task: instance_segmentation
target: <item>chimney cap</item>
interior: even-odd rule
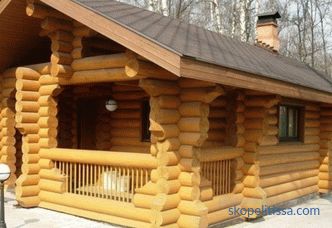
[[[269,12],[263,13],[258,15],[258,19],[257,23],[259,24],[271,22],[275,22],[276,23],[278,18],[281,18],[281,16],[278,11],[273,11],[275,12]]]

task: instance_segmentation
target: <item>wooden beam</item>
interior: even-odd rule
[[[32,3],[28,3],[26,9],[26,14],[29,16],[41,19],[43,19],[49,16],[61,19],[66,19],[64,20],[70,19],[70,18],[55,10],[47,6],[39,4]]]
[[[103,55],[91,57],[88,57],[74,60],[72,63],[72,69],[75,71],[94,70],[103,69],[116,68],[121,67],[125,67],[125,66],[129,59],[126,53],[118,53],[120,54]]]
[[[0,13],[6,8],[11,1],[12,0],[2,0],[0,3]]]
[[[201,162],[206,162],[224,160],[233,159],[239,157],[243,154],[243,149],[241,148],[231,147],[225,146],[223,147],[215,147],[201,148],[200,151],[197,152],[197,154]]]
[[[78,21],[83,24],[120,44],[155,63],[176,75],[180,76],[180,58],[181,54],[167,49],[152,41],[116,23],[111,20],[93,12],[87,8],[84,7],[79,4],[72,1],[62,0],[52,1],[54,0],[42,0],[40,1],[54,8]]]
[[[124,67],[121,68],[100,69],[96,70],[78,71],[74,73],[72,77],[66,78],[59,78],[59,84],[64,85],[70,85],[85,84],[109,82],[122,81],[137,80],[144,77],[143,76],[139,75],[138,75],[134,77],[128,77],[125,71]]]
[[[40,154],[41,158],[59,161],[84,163],[100,165],[109,165],[129,167],[146,168],[150,168],[152,169],[157,167],[157,159],[150,154],[127,152],[101,151],[87,150],[65,149],[60,148],[44,149],[44,148],[40,150]]]
[[[231,86],[243,88],[265,92],[275,94],[281,95],[287,97],[291,97],[306,100],[316,101],[328,103],[332,103],[332,94],[296,85],[294,85],[284,82],[276,80],[266,78],[262,77],[252,74],[224,67],[218,66],[187,58],[183,58],[181,61],[181,76],[191,78],[213,82]]]

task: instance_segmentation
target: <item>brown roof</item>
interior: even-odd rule
[[[113,21],[171,51],[181,56],[193,58],[197,60],[266,77],[327,92],[332,92],[332,84],[330,80],[306,65],[298,61],[278,55],[255,46],[247,44],[223,35],[168,17],[120,2],[109,0],[73,0],[73,1],[90,10],[108,19]]]

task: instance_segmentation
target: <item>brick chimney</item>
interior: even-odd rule
[[[274,51],[274,52],[278,52],[279,50],[280,43],[278,35],[278,26],[277,19],[282,17],[281,16],[278,12],[275,12],[271,13],[267,13],[258,15],[258,19],[257,23],[256,32],[257,35],[256,40],[259,45],[263,47],[268,48]]]

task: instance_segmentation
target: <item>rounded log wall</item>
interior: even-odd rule
[[[296,146],[288,145],[284,146],[281,144],[272,149],[261,147],[259,149],[260,171],[260,176],[261,186],[264,190],[267,196],[266,205],[273,205],[303,196],[311,193],[318,192],[318,169],[320,157],[319,151],[320,113],[319,105],[309,103],[304,105],[303,115],[304,121],[304,130],[303,142]]]
[[[228,100],[225,96],[221,96],[217,98],[210,104],[209,121],[209,127],[208,134],[207,143],[221,145],[225,145],[227,134],[226,134],[228,122],[226,121],[228,120],[227,115]]]
[[[322,193],[326,193],[332,190],[332,160],[331,151],[332,147],[331,143],[332,137],[332,107],[330,106],[322,106],[320,110],[320,156],[319,177],[319,181],[318,185],[319,187],[319,191]]]
[[[14,187],[17,176],[16,175],[16,149],[15,145],[16,141],[15,136],[16,132],[15,125],[15,84],[16,78],[15,73],[15,69],[10,69],[0,75],[0,90],[1,88],[0,97],[1,102],[0,107],[1,112],[0,115],[0,139],[1,137],[0,146],[1,156],[0,162],[5,163],[10,167],[11,173],[10,179],[5,182],[8,187]]]
[[[74,144],[75,146],[74,137],[77,141],[76,136],[76,127],[73,125],[76,125],[77,120],[75,119],[76,113],[75,107],[76,107],[74,99],[74,95],[72,91],[72,88],[67,88],[59,95],[58,100],[58,113],[57,117],[58,121],[58,132],[57,136],[58,146],[60,148],[75,148]]]
[[[118,108],[115,112],[108,112],[110,120],[109,122],[110,126],[110,143],[111,145],[110,150],[121,151],[127,151],[149,153],[150,142],[146,142],[142,141],[142,135],[141,131],[142,127],[142,104],[143,100],[148,99],[149,95],[141,88],[136,85],[135,84],[131,86],[125,85],[121,85],[113,84],[112,87],[112,92],[111,96],[116,102],[117,100]],[[106,118],[105,121],[109,121]]]
[[[278,136],[278,104],[282,104],[279,98],[274,96],[260,94],[254,95],[251,93],[246,97],[245,124],[245,135],[246,141],[244,158],[245,164],[245,177],[243,182],[245,186],[243,193],[244,199],[241,205],[246,208],[251,207],[256,208],[265,205],[274,205],[312,193],[318,192],[318,168],[320,161],[319,146],[320,136],[320,110],[318,104],[304,103],[302,113],[303,117],[303,135],[299,142],[283,142],[279,143]]]

